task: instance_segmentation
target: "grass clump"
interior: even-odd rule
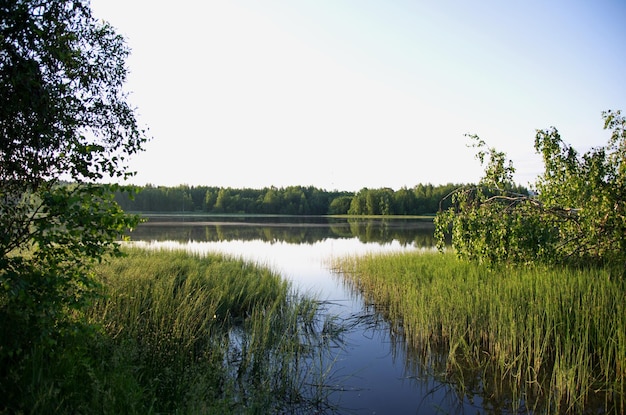
[[[49,347],[41,354],[34,348],[25,371],[19,376],[20,402],[5,407],[32,413],[95,413],[178,414],[308,412],[326,409],[326,391],[318,385],[318,372],[325,370],[317,360],[325,336],[319,310],[320,304],[312,299],[296,296],[287,282],[270,270],[242,260],[215,254],[203,256],[181,252],[128,249],[125,257],[113,259],[98,266],[95,273],[102,286],[100,295],[82,316],[86,330],[56,345],[58,350],[50,359]]]
[[[505,266],[494,268],[458,259],[453,254],[421,253],[396,253],[343,258],[335,264],[343,273],[348,284],[364,295],[366,301],[373,303],[391,321],[393,330],[401,333],[424,367],[428,367],[446,380],[456,383],[462,395],[481,396],[484,407],[499,411],[522,412],[526,411],[579,413],[599,411],[624,413],[626,404],[626,285],[620,270],[605,268],[574,268],[539,265],[520,267]]]

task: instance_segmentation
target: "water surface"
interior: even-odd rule
[[[268,266],[292,282],[294,288],[329,303],[327,311],[350,323],[351,329],[346,333],[341,347],[334,349],[332,370],[327,379],[333,391],[329,398],[339,413],[370,414],[412,414],[480,412],[476,402],[472,402],[458,393],[454,386],[437,381],[436,368],[424,368],[405,346],[400,335],[394,332],[372,305],[365,304],[360,296],[345,286],[341,276],[331,270],[330,262],[333,257],[371,253],[420,251],[433,249],[433,221],[413,219],[362,220],[318,217],[235,216],[187,217],[154,216],[131,233],[131,240],[142,245],[180,249],[199,253],[218,252],[244,258]]]

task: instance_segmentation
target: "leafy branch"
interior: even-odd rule
[[[451,235],[453,247],[459,256],[486,262],[533,262],[537,261],[565,263],[626,263],[626,121],[619,111],[608,111],[603,113],[605,128],[613,130],[607,146],[593,149],[581,156],[575,149],[564,143],[556,129],[538,130],[535,139],[535,148],[543,157],[545,172],[536,180],[537,193],[532,195],[511,192],[513,167],[505,154],[487,146],[485,142],[476,136],[469,137],[476,142],[471,146],[478,149],[477,158],[485,168],[485,175],[476,186],[460,188],[447,195],[440,203],[440,210],[435,220],[438,245],[443,250],[446,236]],[[441,208],[447,199],[452,199],[452,207],[445,210]]]

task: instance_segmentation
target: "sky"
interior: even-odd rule
[[[533,146],[536,129],[557,128],[565,142],[582,152],[607,143],[610,133],[603,130],[602,110],[626,110],[626,3],[622,0],[523,0],[439,1],[377,0],[254,1],[180,0],[175,2],[148,0],[91,0],[93,15],[110,23],[123,35],[132,51],[127,63],[129,74],[126,89],[141,126],[147,127],[150,139],[145,152],[133,157],[130,168],[137,171],[133,183],[172,186],[181,184],[244,188],[314,186],[322,189],[356,191],[362,188],[409,188],[421,183],[443,184],[476,182],[483,172],[466,134],[478,134],[488,145],[506,153],[517,170],[515,181],[529,186],[542,171],[542,163]]]

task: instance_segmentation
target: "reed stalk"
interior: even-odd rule
[[[625,388],[626,336],[626,286],[621,270],[606,268],[570,268],[535,265],[520,267],[505,266],[492,268],[460,260],[450,253],[395,253],[380,255],[370,255],[337,259],[334,266],[342,272],[347,282],[369,302],[374,303],[404,337],[408,344],[424,363],[445,359],[445,381],[456,381],[463,392],[482,396],[484,406],[495,410],[581,413],[590,410],[624,413],[626,402]]]
[[[92,394],[91,407],[101,407],[98,413],[113,413],[123,408],[134,408],[135,413],[269,413],[274,412],[307,413],[329,405],[323,390],[306,387],[318,381],[319,374],[312,371],[313,362],[323,345],[323,318],[318,311],[320,304],[311,299],[298,296],[291,289],[291,285],[269,269],[235,258],[218,255],[196,255],[187,253],[128,249],[125,257],[113,260],[98,267],[98,277],[102,282],[103,294],[91,307],[88,313],[89,322],[100,327],[99,340],[93,345],[92,353],[101,359],[93,373],[97,393]]]

